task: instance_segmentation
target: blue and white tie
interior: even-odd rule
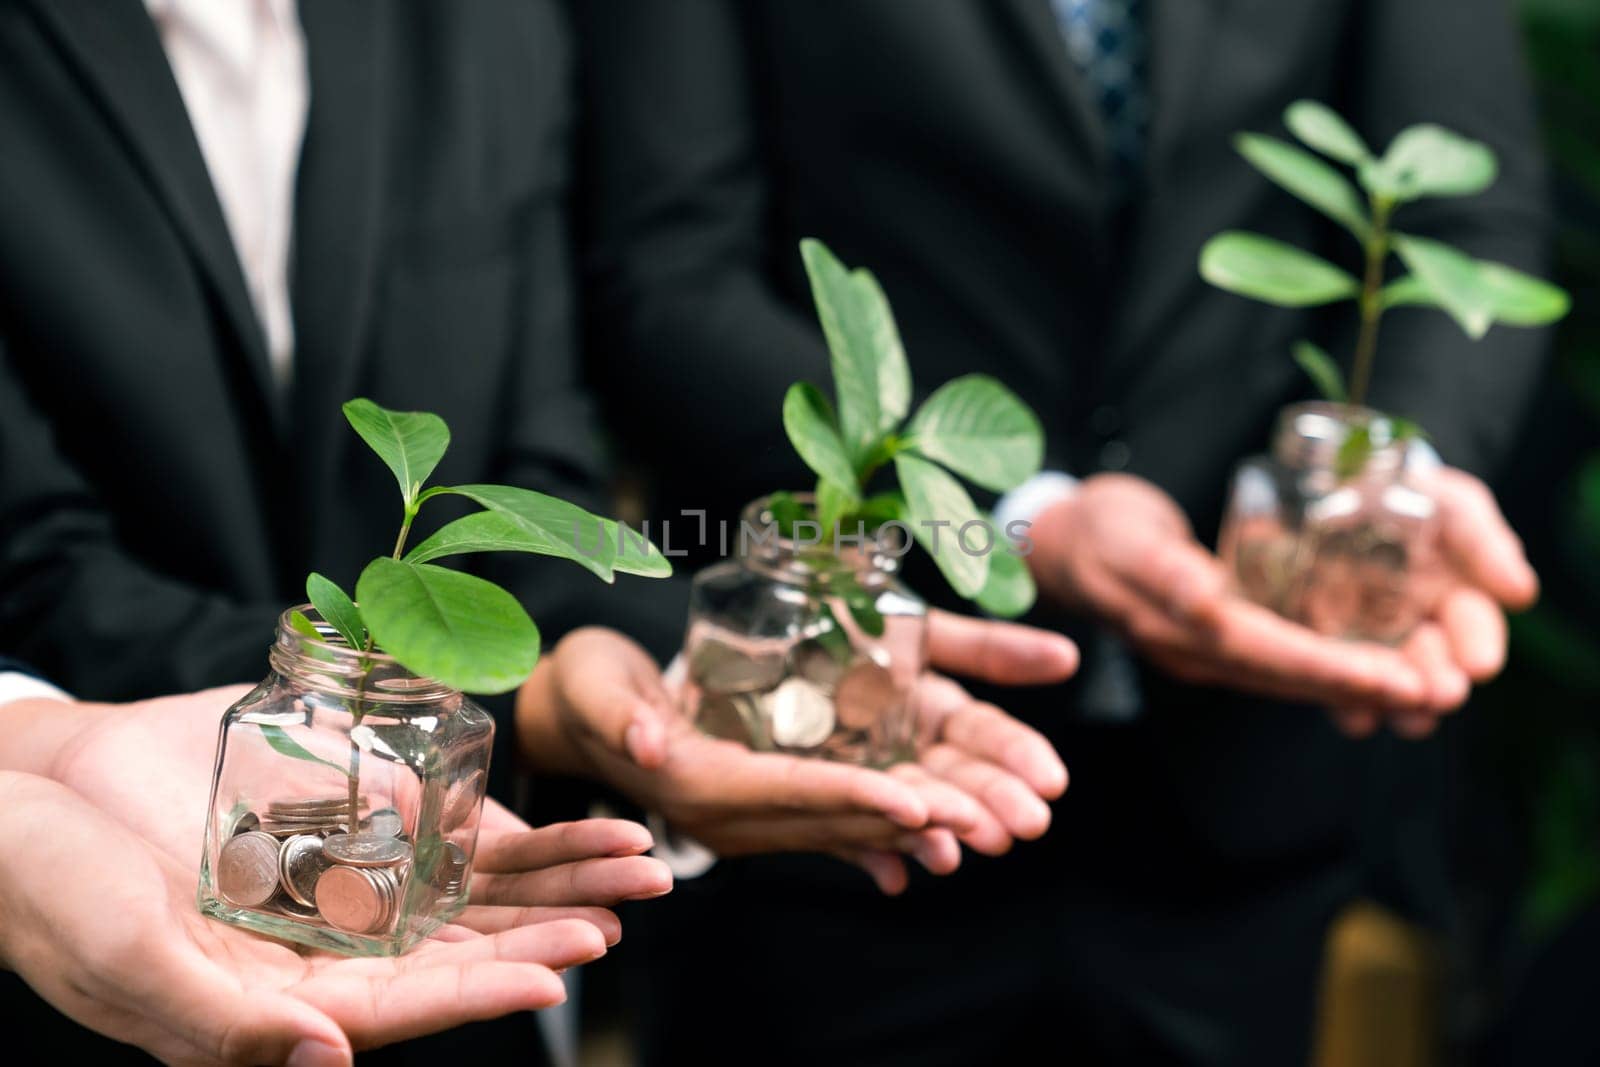
[[[1091,89],[1103,121],[1114,172],[1121,179],[1135,178],[1142,158],[1149,118],[1148,75],[1149,42],[1145,21],[1145,0],[1050,0],[1065,35],[1069,54]]]

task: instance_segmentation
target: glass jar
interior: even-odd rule
[[[895,577],[910,540],[897,524],[861,537],[782,537],[766,497],[749,505],[741,518],[735,558],[702,570],[693,581],[684,656],[688,674],[683,693],[685,714],[704,732],[760,750],[812,756],[877,767],[914,757],[916,741],[915,685],[926,663],[927,607]]]
[[[1369,409],[1320,402],[1291,406],[1281,413],[1271,455],[1248,458],[1236,473],[1219,540],[1219,553],[1245,597],[1313,630],[1328,636],[1400,644],[1432,609],[1438,574],[1436,503],[1426,488],[1428,474],[1438,463],[1431,449],[1395,439],[1389,419]],[[1341,455],[1354,428],[1366,425],[1372,445],[1363,464]]]
[[[198,890],[199,908],[213,917],[272,936],[349,955],[388,956],[407,952],[466,906],[495,726],[489,714],[459,692],[410,673],[385,654],[351,648],[306,605],[281,617],[266,679],[224,714],[220,732]]]

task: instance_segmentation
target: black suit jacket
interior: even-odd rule
[[[391,3],[369,0],[303,5],[312,98],[296,196],[291,274],[295,340],[293,388],[278,391],[218,202],[157,34],[140,0],[3,0],[0,12],[0,330],[0,645],[84,697],[123,699],[259,678],[278,612],[303,598],[304,574],[315,567],[350,587],[364,562],[390,548],[400,516],[392,479],[343,421],[338,405],[354,395],[442,414],[454,433],[438,481],[504,481],[595,504],[600,460],[590,407],[576,381],[566,210],[572,113],[570,33],[555,2]],[[567,564],[519,558],[494,564],[552,636],[608,597]]]
[[[795,243],[812,234],[878,275],[894,307],[920,394],[972,370],[998,375],[1037,409],[1048,432],[1048,463],[1080,475],[1121,466],[1172,493],[1205,538],[1214,535],[1232,465],[1265,445],[1277,408],[1311,392],[1287,353],[1301,335],[1348,353],[1355,313],[1279,311],[1206,287],[1195,270],[1204,239],[1225,228],[1254,228],[1355,267],[1360,252],[1347,235],[1251,170],[1229,143],[1235,130],[1282,132],[1280,114],[1296,97],[1323,99],[1344,112],[1380,148],[1404,124],[1435,120],[1485,140],[1501,154],[1502,178],[1487,196],[1406,207],[1398,223],[1529,270],[1542,268],[1546,240],[1541,168],[1515,37],[1504,0],[1152,0],[1152,117],[1141,189],[1112,186],[1100,122],[1047,0],[675,0],[672,4],[576,5],[584,51],[586,241],[595,364],[666,518],[686,506],[733,518],[743,500],[810,481],[784,439],[779,412],[787,383],[828,374]],[[1076,689],[1004,697],[1054,737],[1075,776],[1047,841],[877,911],[857,876],[775,862],[724,866],[731,891],[685,887],[673,908],[706,894],[704,938],[714,915],[742,931],[684,1002],[668,1001],[658,1015],[665,1059],[692,1054],[697,1033],[725,1033],[694,1014],[702,1001],[751,1024],[804,1034],[796,1059],[876,1046],[825,1043],[835,1033],[878,1037],[907,1057],[958,1058],[960,1021],[972,1032],[1074,973],[1093,1029],[1109,1024],[1151,1037],[1156,1058],[1293,1062],[1303,1033],[1322,922],[1339,900],[1372,883],[1397,825],[1418,818],[1413,793],[1434,794],[1437,749],[1343,742],[1316,711],[1176,686],[1147,672],[1144,716],[1124,728],[1075,722]],[[1475,345],[1439,312],[1403,310],[1386,315],[1373,397],[1378,405],[1421,419],[1450,463],[1491,473],[1510,440],[1540,368],[1544,337],[1503,327]],[[962,1000],[972,1010],[930,1035],[916,1005],[947,1002],[958,981],[939,960],[1014,941],[1003,923],[1037,924],[1010,961],[1037,979],[1011,991],[998,975]],[[793,964],[794,984],[741,995],[732,974],[754,928]],[[1408,881],[1439,888],[1439,859],[1425,819]],[[854,993],[842,990],[831,958],[873,944]],[[1248,961],[1252,981],[1210,986],[1206,969]],[[929,567],[912,578],[928,591],[943,585]],[[786,908],[780,921],[737,909]],[[811,997],[823,973],[834,1002]],[[825,1015],[835,1030],[795,1025]]]

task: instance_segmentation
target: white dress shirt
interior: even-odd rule
[[[265,334],[274,377],[285,388],[291,378],[294,341],[289,289],[289,263],[294,212],[294,189],[310,98],[304,39],[295,0],[144,0],[159,33],[215,189],[257,316]]]

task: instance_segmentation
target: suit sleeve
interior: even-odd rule
[[[279,605],[239,603],[159,573],[140,564],[120,546],[114,524],[87,481],[58,451],[47,414],[34,406],[6,354],[0,348],[0,653],[14,656],[84,700],[126,700],[255,680],[262,675],[263,653],[272,641]]]
[[[1399,208],[1394,225],[1402,231],[1439,239],[1477,256],[1546,277],[1550,256],[1550,213],[1532,96],[1520,51],[1521,38],[1506,0],[1367,0],[1354,69],[1361,72],[1355,119],[1379,153],[1398,130],[1417,122],[1435,122],[1487,143],[1498,155],[1501,173],[1494,187],[1479,197],[1423,201]],[[1375,370],[1374,399],[1380,407],[1414,418],[1429,431],[1447,463],[1490,477],[1506,459],[1543,368],[1551,332],[1496,325],[1483,340],[1472,342],[1448,316],[1436,309],[1400,308],[1384,315]]]

